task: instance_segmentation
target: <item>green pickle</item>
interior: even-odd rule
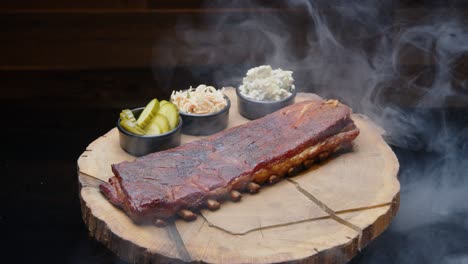
[[[127,119],[131,121],[131,122],[135,122],[137,121],[135,117],[134,116],[132,111],[128,109],[125,109],[121,111],[120,116],[121,119]]]
[[[152,123],[154,123],[161,129],[161,133],[165,133],[171,130],[170,124],[167,118],[161,114],[158,113],[154,118],[153,117]]]
[[[145,129],[145,135],[157,135],[162,134],[162,131],[160,127],[154,122],[150,122]]]
[[[145,133],[145,131],[139,127],[136,123],[129,121],[131,120],[125,119],[121,119],[120,124],[125,130],[131,133],[138,135],[144,135]]]
[[[131,133],[138,135],[156,135],[163,134],[172,130],[178,125],[179,119],[179,113],[176,105],[168,101],[164,100],[159,101],[155,98],[149,102],[137,119],[136,119],[131,110],[127,109],[122,110],[120,114],[120,124],[122,128]]]
[[[140,115],[137,120],[136,123],[140,128],[145,128],[151,121],[154,116],[158,113],[159,109],[159,101],[155,98],[149,102]]]
[[[160,107],[161,107],[166,104],[171,102],[167,101],[168,100],[161,100],[160,103]]]
[[[174,129],[178,124],[179,120],[179,113],[176,105],[175,105],[171,103],[165,103],[159,110],[159,114],[160,114],[166,117],[169,122],[170,126],[170,129]]]

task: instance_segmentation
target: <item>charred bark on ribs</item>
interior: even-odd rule
[[[155,223],[159,225],[176,215],[188,221],[196,219],[195,212],[204,207],[214,211],[220,207],[220,201],[227,199],[239,202],[242,192],[247,191],[251,193],[258,192],[261,184],[277,182],[286,176],[291,176],[319,161],[325,159],[331,154],[341,149],[351,147],[351,143],[360,133],[351,118],[351,109],[335,100],[310,100],[294,104],[262,118],[224,131],[203,139],[188,143],[179,147],[138,158],[134,161],[111,165],[114,176],[106,183],[100,185],[100,189],[109,201],[123,210],[137,223]]]

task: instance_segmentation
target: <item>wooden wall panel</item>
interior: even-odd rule
[[[147,6],[147,0],[78,0],[80,1],[72,0],[2,0],[0,6],[0,10],[43,10],[66,9],[120,9],[139,8],[143,8]]]
[[[0,68],[7,69],[84,69],[122,67],[134,67],[149,66],[152,46],[158,35],[164,34],[175,22],[175,18],[168,13],[134,12],[112,12],[90,11],[84,12],[62,11],[60,12],[17,12],[0,14],[0,29],[3,33],[3,40],[0,44],[0,50],[2,59]]]
[[[213,50],[219,54],[209,59],[191,54],[184,40],[178,39],[176,31],[181,21],[205,32],[208,37],[213,29],[205,17],[218,18],[225,15],[235,15],[241,17],[247,13],[258,15],[271,14],[284,18],[292,24],[291,41],[300,55],[305,46],[304,29],[310,26],[310,20],[303,10],[285,7],[285,1],[264,1],[262,8],[253,8],[249,0],[239,0],[229,8],[217,6],[220,1],[212,1],[208,7],[203,0],[193,0],[89,1],[52,0],[38,1],[27,0],[19,1],[6,0],[0,4],[0,30],[1,34],[0,49],[0,71],[6,79],[1,80],[2,90],[9,89],[0,99],[15,102],[20,98],[33,101],[33,95],[47,94],[50,102],[78,105],[87,100],[97,107],[101,105],[119,105],[126,101],[132,104],[140,103],[146,96],[151,96],[151,87],[156,87],[160,93],[167,93],[162,88],[185,87],[201,76],[192,76],[192,72],[207,72],[216,67],[239,67],[253,55],[227,41],[216,43]],[[423,86],[432,83],[435,60],[426,60],[424,51],[409,47],[400,59],[402,80],[389,84],[388,98],[392,97],[396,101],[409,102],[404,104],[409,105],[420,96],[418,92],[404,96],[394,93],[394,87],[413,79],[417,76],[417,85]],[[395,21],[405,21],[403,27],[420,22],[435,9],[421,8],[422,4],[410,4],[403,1],[394,14]],[[466,95],[468,74],[465,66],[468,56],[461,56],[454,65],[454,85],[459,93]],[[241,36],[245,35],[242,29],[228,23],[217,32]],[[160,73],[175,73],[171,84],[162,77],[152,74],[153,67]],[[35,80],[40,82],[41,92],[35,93]],[[468,14],[466,6],[459,4],[460,13]],[[162,57],[153,58],[154,54],[167,55],[169,52],[172,58]],[[262,61],[262,50],[252,59]],[[139,86],[139,97],[129,93]],[[211,81],[214,76],[202,76],[204,80]],[[15,78],[20,79],[18,84],[14,84]],[[32,78],[26,83],[22,78]],[[439,5],[436,11],[445,9]],[[464,105],[462,101],[452,105]],[[235,54],[229,51],[238,49]],[[64,96],[65,90],[70,96]],[[239,23],[234,20],[229,23]],[[108,103],[104,98],[110,98]],[[94,95],[97,99],[91,100]]]
[[[235,13],[240,14],[247,12],[275,12],[279,15],[291,14],[292,20],[298,21],[298,14],[305,14],[295,10],[265,9],[257,10],[233,9],[225,10],[181,9],[145,10],[68,10],[30,10],[0,11],[0,30],[2,37],[0,44],[0,70],[59,70],[149,67],[153,64],[152,59],[154,45],[164,53],[168,45],[175,47],[185,44],[177,42],[176,30],[179,21],[183,21],[203,30],[210,26],[205,20],[207,14],[214,17]],[[202,63],[202,61],[188,61],[181,52],[177,59],[178,64],[185,64]],[[154,60],[155,66],[170,66],[167,61]],[[232,58],[220,56],[218,63],[228,63]],[[172,39],[176,41],[160,45],[161,39]],[[229,25],[222,30],[230,30]],[[175,52],[178,57],[179,53]]]

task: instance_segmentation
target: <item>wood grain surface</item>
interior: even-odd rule
[[[219,211],[202,210],[202,215],[193,222],[178,221],[164,228],[148,225],[136,225],[121,211],[108,202],[100,192],[98,186],[112,176],[110,164],[135,159],[120,149],[117,129],[113,129],[90,144],[78,160],[81,204],[83,217],[91,235],[101,242],[123,259],[132,263],[180,262],[233,263],[266,263],[289,262],[312,263],[343,263],[348,261],[360,250],[386,229],[398,210],[400,186],[397,177],[399,163],[391,149],[381,137],[382,131],[363,115],[354,114],[353,118],[361,133],[355,141],[353,151],[334,156],[324,163],[314,166],[298,175],[262,189],[259,194],[251,195],[246,194],[240,203],[224,202]],[[226,92],[232,103],[229,127],[249,122],[237,113],[235,91],[227,88]],[[316,95],[299,93],[296,102]],[[183,136],[183,142],[195,141],[197,137]]]

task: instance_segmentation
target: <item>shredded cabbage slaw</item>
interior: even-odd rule
[[[285,98],[291,95],[295,87],[293,83],[292,71],[285,71],[281,69],[274,69],[269,65],[263,65],[248,70],[246,75],[243,79],[243,83],[239,87],[239,92],[245,96],[256,100],[265,101],[277,101]]]
[[[226,107],[227,103],[224,97],[223,90],[225,89],[218,90],[212,86],[208,86],[203,84],[195,88],[191,87],[187,90],[173,91],[171,95],[171,102],[175,104],[182,112],[197,114],[207,114],[217,112],[221,110]]]

